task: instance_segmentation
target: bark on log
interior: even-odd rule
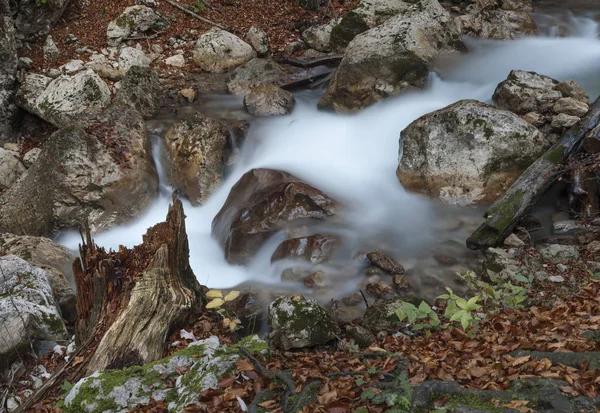
[[[107,369],[114,369],[136,364],[144,364],[162,357],[168,335],[177,328],[190,323],[201,314],[205,300],[203,288],[197,281],[189,265],[189,249],[185,226],[185,218],[181,201],[174,199],[174,205],[170,207],[166,221],[151,228],[143,238],[143,243],[131,250],[121,247],[118,252],[107,252],[95,245],[87,232],[87,241],[80,247],[82,260],[74,263],[78,299],[77,303],[78,319],[76,326],[77,343],[86,342],[92,335],[101,337],[96,349],[87,362],[86,374]]]
[[[338,66],[344,56],[343,54],[337,54],[335,55],[329,55],[309,60],[296,59],[285,56],[280,56],[273,58],[277,63],[304,68],[310,68],[322,65],[332,66]]]
[[[515,181],[502,197],[497,200],[484,214],[485,221],[467,240],[467,246],[472,249],[484,249],[502,245],[503,241],[511,232],[521,217],[534,205],[555,182],[562,173],[560,166],[565,164],[569,157],[580,150],[582,146],[582,140],[588,136],[592,130],[600,124],[600,97],[594,103],[585,117],[563,135],[562,139],[535,162]]]
[[[311,83],[334,72],[335,68],[324,66],[316,66],[318,67],[311,68],[290,74],[290,75],[283,77],[272,83],[273,85],[278,86],[285,89],[291,88]]]
[[[592,129],[584,140],[583,145],[585,152],[592,154],[600,153],[600,126],[595,127],[597,128]]]

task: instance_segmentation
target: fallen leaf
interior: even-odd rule
[[[526,356],[519,357],[513,361],[511,365],[514,367],[517,366],[521,365],[525,363],[531,359],[531,357],[530,355],[526,355]]]
[[[241,372],[247,372],[252,371],[254,370],[254,366],[246,359],[241,359],[236,362],[236,364],[237,370]]]
[[[240,295],[240,291],[231,291],[224,297],[224,301],[227,302],[235,300]]]
[[[513,409],[518,410],[526,413],[535,411],[532,409],[525,406],[530,402],[527,400],[514,400],[510,402],[502,405],[504,407]]]
[[[210,290],[206,293],[206,297],[209,298],[222,298],[223,296],[221,291],[219,290]]]
[[[222,378],[218,381],[217,386],[220,388],[224,388],[228,387],[233,384],[236,380],[236,377],[234,376],[227,376]]]
[[[220,298],[216,298],[211,301],[205,306],[207,309],[211,309],[220,307],[224,302],[224,300]]]

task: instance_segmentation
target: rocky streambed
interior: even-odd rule
[[[49,377],[46,366],[62,381],[77,381],[60,394],[55,383],[31,398],[62,404],[67,411],[115,411],[151,408],[181,411],[193,405],[228,403],[227,408],[256,411],[277,405],[286,412],[304,410],[312,402],[335,408],[328,378],[358,373],[338,370],[304,376],[282,374],[281,358],[309,349],[351,352],[365,347],[390,359],[369,363],[369,374],[379,377],[373,392],[342,396],[354,409],[367,405],[426,412],[434,405],[471,408],[462,389],[427,382],[413,389],[409,385],[440,378],[499,392],[474,395],[498,407],[590,411],[597,406],[596,299],[600,227],[596,155],[600,46],[595,8],[583,7],[568,17],[553,4],[509,0],[464,2],[362,0],[345,15],[302,31],[302,41],[288,44],[285,58],[271,52],[266,33],[255,27],[240,36],[219,28],[145,48],[134,39],[152,37],[172,24],[151,4],[126,7],[106,28],[107,50],[81,50],[84,57],[41,72],[31,71],[32,60],[12,52],[24,41],[23,9],[14,22],[7,12],[2,23],[7,60],[0,67],[4,101],[0,158],[0,321],[12,331],[1,344],[2,368],[14,377],[23,373],[19,357],[32,352],[47,356],[19,389],[6,392],[7,408],[13,410]],[[537,307],[575,295],[577,318],[587,310],[586,321],[574,320],[555,337],[560,347],[582,355],[565,360],[546,354],[555,349],[544,339],[516,338],[498,354],[483,354],[477,365],[429,366],[416,343],[432,336],[454,343],[481,329],[482,349],[494,340],[495,328],[511,337],[510,310],[526,321],[529,313],[553,326]],[[542,158],[559,182],[541,201],[533,203],[485,253],[468,249],[464,241],[482,224],[484,211]],[[564,159],[564,136],[584,137],[586,158]],[[513,381],[542,372],[560,381],[521,386]],[[43,26],[45,61],[59,60],[60,52]],[[265,367],[268,343],[256,337],[232,343],[247,334],[259,334],[269,343],[276,361]],[[457,296],[474,296],[460,305],[461,318],[448,312]],[[276,395],[247,384],[259,377]],[[501,374],[487,376],[492,364]]]

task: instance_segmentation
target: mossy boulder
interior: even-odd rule
[[[138,112],[128,106],[116,105],[106,109],[92,120],[76,126],[65,127],[54,133],[45,144],[37,160],[17,182],[0,197],[0,231],[23,235],[49,236],[59,231],[79,227],[87,219],[93,232],[137,218],[150,205],[158,191],[158,178],[150,150],[144,121]]]
[[[542,112],[553,107],[556,101],[563,97],[563,93],[560,91],[559,82],[553,78],[533,72],[518,70],[512,70],[505,80],[498,84],[493,96],[493,100],[498,107],[508,110],[520,115],[524,115],[530,113]]]
[[[400,307],[402,301],[411,301],[403,296],[402,298],[396,298],[379,302],[369,306],[366,310],[361,323],[363,327],[375,334],[384,331],[392,331],[401,329],[407,323],[401,322],[396,313],[396,312]],[[417,306],[419,304],[418,300],[413,300]]]
[[[160,107],[161,86],[160,85],[158,74],[147,67],[137,66],[132,66],[126,73],[121,83],[121,86],[115,98],[115,102],[130,106],[137,110],[144,118],[148,118],[154,115]]]
[[[256,57],[256,53],[252,47],[235,35],[222,29],[213,28],[200,36],[196,42],[193,54],[193,59],[195,64],[205,71],[213,73],[225,73],[247,62]]]
[[[147,33],[156,32],[168,26],[168,22],[164,17],[147,6],[139,5],[127,7],[118,18],[110,22],[107,28],[107,41],[109,46],[118,46],[129,37],[141,36]]]
[[[441,55],[467,50],[450,15],[436,0],[422,0],[416,4],[412,4],[402,12],[390,18],[382,24],[356,36],[348,45],[345,55],[333,76],[326,92],[319,103],[319,107],[324,108],[330,107],[339,112],[353,112],[392,96],[396,95],[408,88],[421,88],[425,86],[429,73],[436,58]]]
[[[23,85],[17,94],[16,103],[24,109],[38,116],[48,122],[58,127],[67,126],[91,118],[111,103],[111,93],[106,83],[92,70],[88,69],[72,76],[62,75],[52,81],[44,76],[32,74],[27,76]]]
[[[226,125],[218,120],[198,113],[194,115],[174,123],[163,137],[163,142],[168,154],[168,174],[170,183],[187,196],[193,205],[198,205],[207,199],[219,185],[222,181],[225,161],[228,154],[227,147],[229,131]]]
[[[268,320],[272,332],[270,336],[274,345],[285,350],[323,345],[335,339],[340,333],[340,329],[329,313],[314,300],[306,299],[300,295],[279,297],[279,298],[270,304]]]
[[[544,153],[549,144],[537,129],[513,113],[473,100],[463,100],[444,108],[425,115],[410,124],[401,134],[401,159],[397,172],[399,180],[407,190],[425,194],[451,205],[487,204],[497,199],[522,173],[528,167]]]
[[[356,36],[383,23],[390,18],[399,13],[409,8],[410,3],[403,0],[360,0],[358,4],[343,17],[339,22],[335,22],[331,28],[328,28],[329,34],[329,39],[327,46],[331,49],[339,51],[343,50]],[[314,49],[319,49],[311,45]],[[306,41],[306,35],[303,35]]]
[[[0,233],[0,256],[9,255],[18,256],[32,265],[46,270],[55,300],[61,309],[62,317],[70,323],[76,323],[76,296],[73,288],[74,284],[72,269],[72,263],[76,256],[65,247],[53,242],[50,238],[29,236],[20,236],[8,233]]]
[[[3,326],[3,338],[0,342],[0,370],[6,367],[11,361],[27,352],[30,344],[37,340],[60,341],[66,340],[68,336],[60,310],[54,299],[48,273],[42,269],[31,265],[24,260],[14,255],[0,257],[0,320]]]
[[[89,376],[78,381],[65,397],[64,413],[78,413],[83,411],[91,413],[106,413],[123,411],[155,402],[166,401],[169,412],[182,412],[187,406],[199,404],[199,393],[211,389],[218,389],[219,379],[235,372],[236,368],[235,362],[240,359],[240,346],[255,354],[265,354],[268,348],[266,343],[255,336],[247,338],[234,345],[228,346],[221,345],[218,338],[214,337],[190,343],[188,347],[167,358],[141,366],[130,367],[122,370],[109,370]],[[175,383],[168,387],[167,383]]]

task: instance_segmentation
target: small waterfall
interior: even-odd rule
[[[271,266],[270,255],[284,235],[278,233],[247,267],[231,266],[224,260],[221,248],[211,236],[211,221],[223,204],[231,188],[244,173],[253,168],[264,167],[286,170],[343,202],[347,208],[342,217],[343,225],[332,228],[322,227],[314,230],[333,232],[341,236],[349,257],[370,246],[383,246],[393,251],[407,268],[414,268],[436,277],[445,277],[443,273],[434,268],[426,271],[432,260],[426,253],[441,242],[452,243],[462,249],[468,232],[480,223],[481,211],[471,208],[450,208],[404,191],[396,177],[400,131],[419,116],[466,98],[490,101],[497,84],[505,78],[511,69],[531,70],[563,80],[574,79],[584,86],[593,99],[599,93],[600,41],[597,37],[597,23],[589,19],[573,18],[577,31],[567,38],[541,37],[509,41],[474,41],[470,43],[471,53],[440,61],[426,90],[407,93],[368,108],[355,115],[340,115],[316,110],[320,92],[307,91],[296,93],[297,105],[292,115],[262,119],[254,121],[236,162],[221,186],[204,205],[196,208],[185,202],[192,266],[200,282],[214,288],[233,287],[250,279],[254,283],[275,283],[280,285],[281,266]],[[146,214],[133,224],[94,235],[99,245],[115,248],[120,244],[131,246],[141,241],[141,236],[149,226],[164,219],[173,189],[166,183],[159,134],[152,134],[153,152],[161,183],[160,197]],[[330,295],[339,295],[356,288],[359,278],[345,279]],[[74,249],[79,241],[77,234],[64,234],[59,241]],[[351,267],[357,264],[349,260],[335,265]],[[241,103],[224,98],[228,105]],[[456,230],[456,222],[463,223]]]

